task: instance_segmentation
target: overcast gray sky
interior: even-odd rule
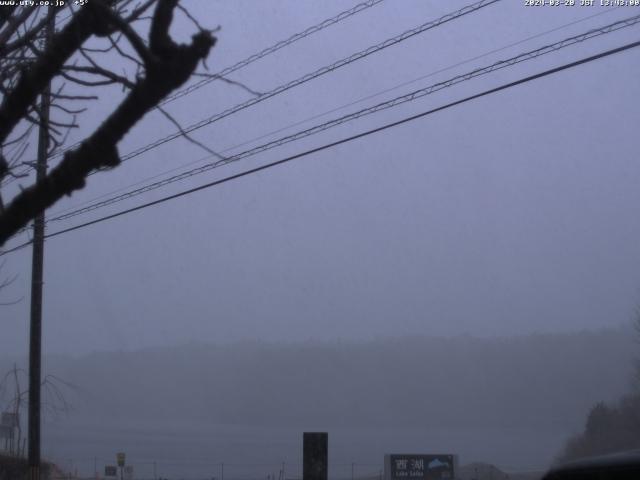
[[[605,327],[629,321],[640,298],[640,189],[638,80],[640,73],[640,50],[635,49],[453,108],[416,121],[251,176],[48,240],[45,253],[44,351],[77,353],[201,341],[341,339],[365,339],[393,335],[506,335]],[[193,133],[198,140],[219,151],[557,27],[603,12],[604,7],[527,7],[522,0],[504,0],[370,56]],[[470,3],[456,0],[388,0],[232,73],[231,77],[263,92]],[[48,227],[49,233],[173,193],[450,102],[495,86],[638,39],[640,27],[634,26],[442,91],[126,201]],[[207,63],[212,73],[356,4],[348,1],[192,1],[183,2],[205,26],[221,26],[218,42]],[[85,190],[49,210],[51,215],[178,167],[189,168],[208,153],[180,138],[133,159],[113,171],[92,176]],[[546,44],[640,13],[639,7],[622,7],[426,78],[257,141],[252,146]],[[20,275],[2,300],[24,296],[23,302],[1,309],[1,351],[13,355],[28,351],[30,249],[8,255],[4,273]],[[214,82],[166,106],[185,126],[252,97],[245,90],[220,82]],[[123,155],[175,130],[167,120],[154,111],[126,139],[119,148]],[[120,92],[106,90],[82,120],[83,128],[70,141],[80,140],[113,106]],[[195,28],[178,16],[174,33],[185,39]],[[11,241],[9,247],[29,238],[23,235]]]

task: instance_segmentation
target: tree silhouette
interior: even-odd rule
[[[65,151],[61,159],[42,180],[23,189],[6,204],[0,199],[0,246],[24,227],[29,221],[63,197],[84,187],[87,176],[97,170],[114,168],[120,164],[117,146],[126,133],[165,97],[188,80],[194,73],[199,63],[205,59],[216,40],[211,31],[203,29],[176,0],[91,0],[78,7],[51,7],[47,10],[36,6],[0,6],[0,90],[3,96],[0,113],[0,186],[20,176],[30,164],[21,160],[34,127],[46,126],[48,134],[47,144],[50,152],[61,149],[69,129],[78,127],[76,117],[84,111],[72,105],[97,98],[92,90],[108,85],[121,85],[128,93],[97,128],[78,145]],[[188,44],[177,44],[169,34],[176,8],[186,14],[198,29]],[[65,83],[51,93],[52,111],[59,112],[63,119],[43,116],[44,105],[38,100],[54,79]],[[52,17],[69,8],[71,14],[59,31],[53,33],[46,45],[43,41]],[[129,65],[129,71],[123,74],[103,65],[110,56],[118,56]],[[146,38],[139,34],[144,22],[151,22]],[[101,46],[88,45],[89,40],[101,42]],[[70,93],[64,89],[70,85],[75,89]]]
[[[610,406],[601,401],[592,407],[587,416],[583,433],[570,438],[566,443],[563,451],[557,460],[562,461],[572,460],[578,458],[640,448],[640,392],[637,391],[640,384],[640,362],[636,357],[635,362],[635,392],[623,397],[614,405]],[[635,314],[634,325],[638,340],[640,343],[640,308]]]

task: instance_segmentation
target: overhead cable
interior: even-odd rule
[[[493,54],[527,42],[596,17],[609,13],[619,7],[612,8],[575,20],[511,43],[464,60],[413,79],[365,96],[325,111],[295,122],[226,148],[218,153],[222,154],[282,132],[316,119],[379,96],[447,71]],[[204,157],[161,172],[103,194],[99,196],[56,211],[53,216],[74,210],[82,206],[90,204],[119,192],[144,183],[194,164],[208,160],[212,157],[208,155]]]
[[[220,120],[275,96],[285,92],[319,77],[362,59],[387,48],[402,42],[417,35],[496,3],[502,0],[480,0],[441,17],[435,20],[427,22],[414,28],[351,55],[277,87],[260,95],[222,111],[173,133],[135,150],[120,157],[123,162],[140,155],[163,144],[176,139]]]
[[[407,103],[468,80],[500,70],[559,50],[636,24],[640,22],[640,14],[636,16],[621,20],[600,28],[590,30],[584,33],[494,63],[451,78],[374,105],[280,138],[252,148],[231,156],[226,159],[204,165],[130,191],[54,217],[50,218],[48,222],[62,221],[148,192],[167,185],[214,169],[315,134],[371,114]]]
[[[283,48],[302,39],[320,31],[328,27],[380,3],[385,0],[368,0],[323,21],[272,45],[214,74],[207,78],[203,79],[196,83],[174,93],[164,99],[161,104],[165,104],[189,94],[198,89],[220,78],[230,74],[258,60]]]
[[[51,238],[147,208],[237,179],[323,151],[377,133],[408,123],[444,110],[490,95],[582,65],[635,48],[640,47],[640,41],[637,41],[615,48],[525,77],[490,89],[415,115],[329,143],[270,163],[196,187],[171,195],[78,225],[51,233],[46,235],[45,238]],[[31,242],[26,243],[0,253],[1,256],[28,246]]]
[[[323,30],[352,16],[376,5],[377,5],[385,0],[368,0],[352,7],[305,29],[304,31],[297,33],[241,60],[232,65],[225,68],[189,86],[170,95],[161,101],[159,105],[163,105],[189,94],[198,89],[212,82],[243,68],[252,63],[296,42]],[[63,154],[67,151],[79,146],[81,142],[77,142],[67,147],[57,150],[50,158],[54,158]],[[70,18],[73,14],[65,18]]]

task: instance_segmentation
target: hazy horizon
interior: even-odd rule
[[[341,467],[353,462],[368,465],[380,462],[384,453],[442,451],[460,454],[462,462],[485,461],[510,471],[544,470],[562,448],[567,438],[583,430],[585,414],[599,401],[611,402],[633,390],[633,362],[637,355],[636,335],[629,325],[625,328],[480,339],[471,336],[390,338],[373,341],[298,342],[280,343],[254,342],[220,345],[202,343],[80,355],[45,355],[45,374],[55,374],[61,392],[73,407],[67,414],[45,415],[43,452],[60,462],[72,459],[79,468],[92,472],[93,458],[108,459],[113,452],[125,449],[140,466],[163,461],[166,471],[202,476],[222,462],[228,464],[228,478],[241,478],[261,469],[250,465],[285,462],[291,466],[299,460],[301,431],[329,431],[333,478],[340,475]],[[11,368],[5,359],[0,358],[0,367]],[[58,401],[48,392],[48,402]]]
[[[188,41],[199,23],[214,30],[218,41],[199,73],[213,80],[162,106],[183,127],[198,125],[187,140],[161,112],[153,108],[117,145],[123,164],[88,177],[86,186],[46,211],[42,335],[43,373],[69,395],[74,411],[44,425],[44,454],[83,462],[82,470],[93,471],[93,457],[108,459],[122,447],[142,463],[172,461],[172,475],[218,477],[216,461],[232,464],[299,462],[301,431],[330,428],[330,456],[337,465],[377,465],[383,454],[398,450],[459,452],[463,463],[479,460],[517,469],[544,469],[571,435],[581,432],[591,408],[599,402],[614,402],[638,388],[632,378],[640,352],[632,322],[640,319],[640,148],[638,95],[639,57],[640,8],[588,5],[527,7],[525,1],[383,0],[328,24],[361,0],[236,0],[232,2],[183,0],[185,10],[176,10],[170,33],[177,41]],[[25,370],[29,341],[31,248],[3,254],[0,279],[18,277],[0,293],[0,310],[0,367],[7,371],[17,359]],[[66,140],[69,145],[88,137],[126,94],[119,84],[88,88],[100,98],[89,102]],[[87,43],[103,63],[135,81],[139,68],[117,52],[98,53],[109,41],[95,37]],[[33,174],[1,186],[5,203],[33,180]],[[28,227],[3,246],[8,250],[32,239]],[[225,81],[213,81],[216,73],[239,64]],[[215,163],[213,152],[239,161]],[[256,169],[295,155],[295,159],[267,169]],[[140,19],[141,36],[147,39],[147,19]],[[27,160],[37,145],[32,143],[19,160]],[[236,470],[237,480],[258,472]],[[194,75],[185,87],[205,78]],[[256,156],[241,153],[256,146]]]
[[[114,350],[197,341],[351,339],[406,335],[501,335],[610,326],[629,321],[640,300],[640,200],[637,126],[640,122],[636,93],[627,83],[640,75],[640,65],[632,50],[444,111],[424,119],[196,194],[48,240],[45,250],[43,352]],[[267,134],[266,139],[249,141],[251,146],[634,15],[634,8],[528,8],[520,2],[501,1],[439,26],[192,133],[195,138],[217,151]],[[263,92],[470,4],[466,0],[383,2],[234,72],[233,79]],[[48,232],[184,189],[351,135],[634,40],[637,24],[460,84],[208,173],[74,219],[50,223]],[[204,24],[223,27],[207,64],[213,73],[354,5],[338,0],[318,2],[273,0],[269,2],[185,2],[185,6]],[[91,176],[85,189],[53,206],[50,215],[200,158],[206,153],[181,137],[110,171]],[[2,292],[1,302],[23,298],[22,303],[1,307],[2,350],[14,354],[27,352],[30,263],[29,248],[8,255],[2,276],[18,275],[18,280]],[[219,81],[165,106],[183,126],[252,98],[246,90]],[[119,150],[124,154],[175,130],[175,125],[153,111],[122,140]],[[118,87],[104,87],[68,140],[81,140],[122,93]],[[172,33],[185,40],[195,29],[184,15],[177,15]],[[15,181],[3,194],[9,195],[22,181]],[[23,233],[7,245],[29,239]],[[317,120],[302,121],[336,108]]]

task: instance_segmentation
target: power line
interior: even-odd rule
[[[613,7],[533,35],[517,41],[456,63],[394,86],[360,98],[350,102],[285,126],[226,148],[218,153],[223,154],[227,152],[303,124],[354,105],[419,81],[450,70],[496,53],[577,24],[611,12],[621,7]],[[204,157],[170,169],[128,185],[111,191],[83,202],[59,210],[52,214],[57,217],[63,213],[78,209],[78,208],[132,187],[136,186],[188,166],[210,159],[210,154]]]
[[[51,218],[51,222],[64,220],[131,198],[181,180],[198,175],[219,167],[307,137],[371,114],[413,101],[441,90],[486,74],[527,61],[612,32],[635,25],[640,22],[640,14],[632,17],[556,42],[474,70],[411,92],[323,123],[236,154],[224,160],[207,164],[110,198]]]
[[[153,206],[234,180],[316,153],[395,127],[402,125],[447,109],[520,85],[619,53],[635,48],[640,46],[640,41],[637,41],[615,48],[529,76],[490,89],[409,117],[332,142],[240,173],[236,174],[153,201],[65,229],[54,232],[46,235],[45,238],[51,238],[111,219]],[[28,242],[1,253],[1,256],[25,247],[32,242]]]
[[[129,160],[163,144],[181,137],[186,133],[190,133],[259,103],[326,74],[334,71],[415,36],[493,4],[502,0],[480,0],[441,17],[418,26],[370,47],[309,73],[260,95],[222,111],[187,127],[178,132],[168,135],[129,153],[121,157],[122,162]]]
[[[120,160],[124,162],[162,145],[234,114],[294,88],[326,74],[334,71],[415,36],[493,4],[502,0],[481,0],[445,15],[435,20],[427,22],[412,29],[407,30],[396,36],[362,50],[351,55],[277,87],[269,91],[217,113],[207,118],[137,149],[122,156]],[[80,144],[77,143],[52,155],[51,158],[55,158]],[[97,171],[93,171],[89,175],[97,174]]]
[[[311,26],[302,31],[292,35],[288,38],[280,41],[231,65],[208,77],[165,98],[159,105],[163,105],[189,94],[198,89],[212,82],[243,68],[252,63],[298,41],[344,20],[352,16],[376,5],[377,5],[385,0],[369,0],[360,3],[349,9],[341,12],[334,16],[326,19],[319,23]],[[56,157],[63,154],[67,151],[77,147],[82,142],[77,142],[69,146],[54,153],[51,157]]]
[[[606,26],[590,30],[582,34],[542,47],[467,73],[373,106],[324,123],[237,154],[222,162],[208,164],[111,198],[51,218],[50,221],[60,221],[122,201],[189,177],[197,175],[234,161],[251,156],[304,137],[323,131],[351,120],[408,102],[481,75],[550,53],[577,43],[636,24],[640,19],[640,15],[615,22]]]
[[[320,31],[349,17],[380,3],[385,0],[368,0],[338,14],[289,37],[246,58],[214,74],[209,78],[204,79],[165,98],[161,103],[161,105],[165,104],[189,94],[207,84],[236,71],[258,60],[283,48],[304,38]]]
[[[297,33],[239,61],[208,77],[165,98],[159,105],[163,105],[189,94],[198,89],[212,82],[243,68],[252,63],[298,41],[376,5],[377,5],[385,0],[369,0],[360,3],[349,9],[341,12],[336,15],[310,27],[301,32]],[[77,142],[67,147],[59,150],[49,157],[54,158],[63,154],[66,152],[79,146],[81,142]],[[25,175],[33,169],[29,167],[18,173],[19,177]],[[72,17],[73,13],[57,21],[57,25]],[[11,179],[0,186],[5,186],[15,180],[15,177],[10,177]]]

